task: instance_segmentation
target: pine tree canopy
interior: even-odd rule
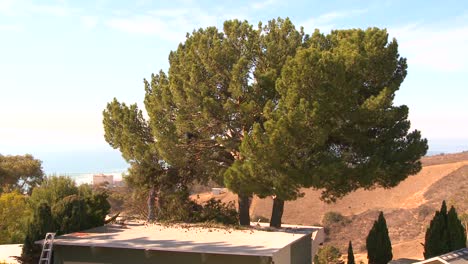
[[[232,178],[244,179],[247,174],[250,181],[262,187],[255,191],[261,195],[276,195],[285,200],[295,199],[300,194],[299,187],[312,187],[323,190],[323,200],[333,201],[359,188],[372,188],[376,186],[387,188],[394,187],[409,175],[417,173],[421,169],[420,158],[427,151],[427,141],[422,139],[418,131],[409,132],[408,108],[404,106],[394,106],[393,101],[395,93],[399,88],[406,75],[406,59],[400,57],[396,40],[388,41],[387,31],[371,27],[370,29],[337,30],[325,35],[316,31],[298,50],[295,56],[289,58],[282,69],[281,74],[275,85],[280,100],[269,100],[263,110],[266,122],[254,124],[252,132],[247,134],[241,145],[241,152],[244,158],[242,166],[236,166]]]
[[[169,56],[169,69],[152,75],[150,80],[145,80],[145,104],[149,119],[147,124],[134,106],[128,107],[115,101],[110,104],[105,115],[105,125],[118,127],[123,122],[130,122],[120,128],[122,133],[106,129],[106,139],[114,147],[119,148],[126,159],[132,162],[134,154],[145,157],[144,162],[155,156],[200,181],[214,179],[239,195],[239,210],[248,213],[249,197],[255,194],[261,197],[274,196],[277,212],[274,218],[281,218],[284,202],[301,196],[300,187],[323,189],[322,198],[326,201],[333,201],[359,188],[394,187],[409,175],[417,173],[421,168],[420,157],[426,153],[427,141],[421,138],[419,131],[409,131],[408,108],[404,105],[395,107],[393,99],[407,73],[406,59],[399,56],[397,40],[389,40],[386,30],[376,28],[343,30],[336,30],[327,35],[316,31],[311,35],[304,34],[303,29],[297,30],[290,20],[278,18],[254,27],[246,21],[232,20],[225,22],[222,29],[210,27],[193,31]],[[241,221],[248,224],[249,220],[241,216]]]

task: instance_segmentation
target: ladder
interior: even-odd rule
[[[53,242],[55,237],[55,233],[47,233],[44,240],[43,245],[43,246],[39,261],[39,264],[51,264],[52,253],[53,247]]]

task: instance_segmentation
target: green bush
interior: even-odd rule
[[[238,224],[238,215],[233,202],[232,201],[227,204],[225,204],[218,200],[212,198],[206,202],[203,206],[200,216],[199,222],[213,222],[231,225],[235,225]]]
[[[41,250],[41,246],[36,244],[35,245],[35,241],[43,239],[47,232],[53,232],[55,229],[54,221],[51,210],[50,206],[46,203],[41,203],[34,209],[33,216],[28,226],[22,250],[22,254],[18,261],[22,263],[37,263],[40,256]]]
[[[66,197],[55,205],[52,209],[53,216],[57,229],[57,235],[65,234],[85,229],[88,221],[86,211],[86,205],[84,199],[76,195],[71,195]]]
[[[44,238],[46,232],[55,232],[59,234],[74,232],[102,225],[104,224],[105,216],[109,213],[110,206],[107,200],[107,194],[102,192],[93,192],[90,186],[76,187],[74,181],[67,177],[50,177],[39,187],[34,188],[30,201],[30,205],[33,215],[28,224],[26,236],[24,243],[22,255],[20,259],[21,263],[37,263],[37,258],[40,252],[40,247],[33,242]]]
[[[199,205],[193,201],[189,198],[189,193],[185,190],[181,190],[174,192],[165,194],[158,197],[159,201],[159,210],[157,211],[158,221],[177,222],[197,222],[201,213],[203,207]]]
[[[64,198],[53,207],[53,215],[58,234],[64,234],[83,230],[104,225],[105,218],[109,211],[110,206],[106,199],[107,195],[104,193],[99,193],[97,194],[92,194],[88,197],[82,197],[75,195],[68,196]]]
[[[322,224],[326,227],[334,224],[338,224],[345,225],[351,222],[351,221],[341,214],[337,212],[331,211],[326,213],[325,213],[322,219]]]
[[[314,264],[344,264],[344,261],[340,259],[342,255],[340,251],[335,247],[330,245],[326,245],[319,249],[318,252],[314,258]]]

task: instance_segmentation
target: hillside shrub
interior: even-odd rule
[[[434,212],[434,209],[432,207],[425,205],[421,205],[418,209],[418,218],[423,219],[424,219],[429,215]]]
[[[334,224],[338,224],[345,225],[350,223],[351,221],[341,214],[337,212],[331,211],[326,213],[325,213],[322,219],[322,224],[326,227],[327,227]]]
[[[314,264],[344,264],[344,261],[340,259],[342,255],[338,248],[335,247],[330,245],[326,245],[326,246],[321,247],[314,258]]]

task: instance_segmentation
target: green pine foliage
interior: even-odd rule
[[[424,247],[424,256],[426,259],[440,255],[462,248],[466,247],[466,231],[460,220],[453,205],[447,213],[447,207],[445,201],[443,201],[439,212],[437,210],[426,232]]]
[[[395,106],[393,100],[407,74],[406,59],[399,56],[397,40],[389,40],[387,31],[379,28],[336,30],[327,35],[316,31],[310,36],[297,29],[290,20],[278,18],[255,27],[246,21],[232,20],[225,22],[222,29],[210,27],[193,31],[169,56],[169,72],[161,71],[145,81],[145,106],[150,120],[144,120],[136,105],[127,106],[115,100],[109,104],[104,112],[105,137],[111,146],[120,150],[133,169],[136,165],[143,164],[130,173],[130,179],[141,179],[140,183],[163,184],[167,179],[156,165],[161,160],[178,170],[183,182],[215,180],[239,195],[240,224],[249,224],[249,208],[251,195],[275,197],[270,225],[280,227],[285,201],[302,197],[301,188],[323,189],[322,200],[332,202],[357,189],[379,187],[390,188],[421,169],[420,157],[427,152],[427,141],[422,139],[419,131],[410,131],[407,105]]]
[[[184,43],[169,55],[170,65],[168,75],[162,71],[151,77],[151,81],[145,81],[145,103],[160,154],[172,165],[178,167],[189,167],[192,173],[203,175],[202,179],[211,178],[219,183],[224,183],[233,191],[239,195],[240,224],[250,224],[248,212],[249,200],[258,185],[248,180],[246,172],[241,166],[244,160],[240,150],[240,146],[246,135],[252,131],[254,124],[264,122],[265,118],[263,110],[267,102],[279,98],[274,85],[281,73],[281,69],[289,57],[294,55],[299,47],[303,45],[305,36],[303,32],[296,30],[290,19],[276,19],[255,28],[246,21],[233,20],[225,22],[222,30],[212,27],[197,30],[188,35]]]
[[[385,218],[384,217],[383,212],[380,212],[377,221],[375,221],[373,226],[368,235],[366,241],[366,246],[368,254],[368,264],[387,264],[393,257],[391,243],[389,236]]]
[[[278,99],[267,102],[264,108],[265,121],[254,124],[252,132],[248,133],[243,141],[240,149],[245,159],[241,166],[232,171],[231,177],[240,182],[252,182],[251,187],[259,187],[254,192],[260,196],[273,195],[278,199],[291,200],[301,196],[300,187],[312,187],[323,190],[322,197],[325,201],[332,202],[359,188],[371,188],[377,185],[386,188],[394,187],[409,175],[417,173],[421,168],[420,157],[426,153],[427,141],[423,139],[418,131],[410,131],[407,106],[395,106],[392,99],[406,76],[406,59],[399,57],[397,40],[389,41],[387,31],[375,28],[364,29],[336,30],[327,35],[316,31],[293,56],[289,58],[283,67],[275,87],[278,93]]]
[[[353,242],[349,241],[348,250],[347,260],[347,264],[355,264],[355,260],[353,250],[352,243]]]

